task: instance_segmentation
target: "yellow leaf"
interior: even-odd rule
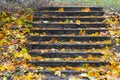
[[[49,41],[53,43],[57,42],[57,39],[56,38],[53,38]]]
[[[111,49],[107,46],[106,45],[105,50],[109,50]]]
[[[64,52],[65,52],[65,49],[64,48],[59,51]]]
[[[34,80],[32,79],[33,77],[33,73],[30,72],[26,75],[25,80]]]
[[[119,43],[119,38],[115,38],[115,42],[118,43]]]
[[[120,20],[116,17],[113,19],[116,21]]]
[[[27,53],[26,53],[24,54],[23,55],[24,59],[26,59],[31,60],[31,56]]]
[[[73,68],[75,71],[80,71],[81,69],[81,67],[77,67]]]
[[[14,53],[14,58],[17,58],[19,55],[19,53]]]
[[[82,28],[79,32],[79,34],[80,36],[83,31]]]
[[[0,66],[0,71],[4,71],[6,69],[4,65]]]
[[[2,17],[6,17],[7,15],[7,13],[6,12],[2,12]]]
[[[20,54],[24,54],[28,53],[27,49],[23,47],[21,51],[20,50]]]
[[[68,42],[73,43],[74,43],[74,40],[72,39]]]
[[[46,32],[43,32],[43,35],[46,36],[47,36]]]
[[[16,22],[17,25],[22,25],[23,23],[24,22],[20,19],[17,19]]]
[[[10,22],[10,18],[8,16],[6,19],[7,22]]]
[[[2,39],[4,37],[3,34],[0,33],[0,39]]]
[[[117,62],[115,61],[110,61],[111,65],[113,66],[117,65]]]
[[[60,12],[64,12],[64,8],[59,8],[58,11]]]
[[[90,35],[91,36],[98,36],[100,34],[97,32]]]
[[[81,21],[80,20],[76,20],[76,24],[80,25]]]
[[[57,69],[53,68],[49,68],[50,71],[55,71]]]
[[[7,42],[8,46],[9,45],[13,44],[11,42]]]
[[[8,66],[7,69],[9,71],[15,69],[15,67],[11,65],[12,66]]]
[[[89,71],[88,74],[90,76],[94,76],[94,73],[91,71]]]
[[[120,75],[119,71],[115,70],[113,70],[112,73],[112,75],[116,75],[118,78]]]
[[[61,71],[55,71],[55,75],[60,76],[61,76]]]
[[[93,76],[99,77],[100,77],[100,76],[99,72],[95,72],[95,75]]]

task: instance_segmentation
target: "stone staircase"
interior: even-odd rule
[[[101,60],[101,56],[105,55],[98,51],[101,50],[106,47],[111,47],[112,45],[111,40],[112,42],[110,35],[109,37],[109,32],[106,28],[110,25],[105,23],[104,22],[105,18],[104,17],[104,12],[102,7],[61,7],[43,7],[36,11],[35,10],[34,17],[33,27],[31,30],[31,34],[28,39],[29,40],[27,45],[29,52],[30,55],[34,57],[42,57],[43,60],[39,59],[34,59],[30,61],[27,62],[30,64],[32,64],[36,66],[47,67],[63,67],[68,66],[75,67],[79,67],[84,65],[87,64],[93,67],[106,66],[104,65],[110,64],[106,61]],[[45,74],[49,77],[43,80],[68,80],[68,78],[67,77],[63,79],[57,76],[53,77],[50,77],[50,74],[54,75],[54,72],[50,71],[42,70],[44,71],[39,71],[39,73]],[[61,74],[66,74],[70,75],[73,74],[73,75],[82,73],[82,70],[81,72],[73,70],[61,70]],[[86,59],[90,56],[95,57],[99,57],[99,60],[90,60]],[[89,52],[91,51],[88,51],[93,49],[97,51]],[[90,80],[87,78],[83,79],[86,80]],[[108,43],[104,42],[107,41],[108,41]],[[84,58],[84,60],[81,59]]]

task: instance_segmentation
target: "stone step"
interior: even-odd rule
[[[50,52],[46,53],[34,52],[29,52],[30,55],[35,57],[40,56],[44,58],[57,58],[55,57],[60,58],[65,58],[70,57],[74,58],[80,56],[84,57],[85,58],[86,58],[90,55],[100,57],[98,56],[102,56],[104,55],[98,52],[62,52],[64,53],[60,52]]]
[[[99,66],[103,65],[101,66],[109,64],[108,62],[96,61],[43,61],[35,60],[33,61],[27,61],[27,63],[32,64],[38,66],[40,66],[45,67],[45,66],[49,67],[53,67],[66,66],[73,66],[71,67],[82,66],[84,64],[88,64],[92,66]]]
[[[76,36],[78,35],[74,36],[66,36],[68,35],[64,36],[58,35],[55,36],[51,35],[52,36],[49,35],[47,36],[31,36],[27,39],[33,41],[49,41],[53,38],[57,39],[59,41],[68,41],[72,40],[77,41],[82,41],[80,42],[85,41],[99,41],[110,40],[111,39],[110,36]]]
[[[103,9],[103,7],[86,7],[88,6],[84,7],[69,7],[65,6],[67,7],[63,6],[65,7],[42,7],[37,10],[40,11],[46,11],[47,10],[52,11],[56,11],[60,8],[62,8],[66,11],[81,11],[83,9],[88,8],[92,11],[102,11]]]
[[[70,44],[72,43],[68,44],[57,44],[52,43],[48,44],[26,44],[27,48],[30,49],[49,49],[53,48],[58,49],[64,49],[62,48],[69,49],[94,49],[92,48],[98,49],[103,48],[107,46],[111,46],[111,44],[88,44],[90,43],[86,44]]]
[[[73,23],[75,24],[64,24],[50,23],[38,23],[40,24],[36,23],[33,23],[33,27],[42,28],[61,28],[59,29],[64,28],[102,28],[103,27],[104,28],[110,25],[103,23],[95,23],[97,24],[93,23],[90,23],[86,24],[88,23],[84,24],[86,23],[82,24],[82,22],[80,25]]]
[[[84,12],[80,12],[82,11],[77,12],[67,11],[65,12],[36,12],[35,11],[34,16],[103,16],[104,14],[104,12],[102,11],[98,11]]]
[[[33,29],[29,32],[33,33],[37,33],[41,34],[46,33],[48,35],[56,35],[54,34],[58,35],[67,34],[65,35],[70,34],[80,35],[80,31],[85,31],[86,36],[88,34],[92,34],[96,32],[101,33],[99,32],[104,32],[105,33],[109,31],[106,29],[101,30],[103,29],[50,29],[52,30],[44,29]]]
[[[53,18],[47,17],[49,18],[45,17],[46,18],[40,17],[34,17],[34,21],[43,21],[56,22],[61,22],[59,21],[63,22],[69,20],[67,21],[71,21],[75,22],[76,20],[80,20],[82,22],[101,22],[105,20],[105,18],[101,17],[102,18],[98,17],[100,18],[92,17],[93,18],[89,17],[85,18],[87,17],[83,18],[85,17],[81,18],[71,18],[67,17],[66,19],[66,17],[62,18],[58,17]]]

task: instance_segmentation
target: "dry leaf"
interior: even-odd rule
[[[3,38],[3,34],[0,33],[0,39],[2,39]]]
[[[115,38],[115,42],[118,43],[119,43],[119,38]]]
[[[86,31],[84,31],[81,29],[79,33],[79,35],[86,35]]]
[[[90,35],[91,36],[98,36],[99,34],[100,33],[96,32]]]
[[[90,10],[90,8],[85,8],[81,10],[84,12],[89,12]]]
[[[60,12],[64,12],[64,8],[59,8],[58,11]]]
[[[68,42],[72,43],[76,42],[72,39]]]
[[[55,43],[59,41],[55,38],[53,38],[49,41],[53,43]]]
[[[61,76],[61,71],[55,71],[55,75],[60,76]]]
[[[105,36],[108,35],[104,32],[100,32],[99,36]]]
[[[0,66],[0,71],[4,71],[6,69],[4,65]]]
[[[31,56],[27,53],[25,53],[24,55],[23,53],[23,58],[26,59],[31,60]]]
[[[43,32],[43,35],[46,36],[47,36],[46,32]]]
[[[59,51],[61,52],[65,52],[65,49],[64,48]]]
[[[76,24],[80,25],[81,21],[80,20],[76,20]]]

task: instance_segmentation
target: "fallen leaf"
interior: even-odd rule
[[[87,12],[91,11],[90,8],[86,8],[82,9],[83,12]]]
[[[60,77],[61,75],[61,71],[55,71],[55,75]]]
[[[4,35],[0,33],[0,39],[2,39]]]
[[[54,43],[58,42],[56,38],[53,38],[49,41],[53,43]]]
[[[118,43],[119,43],[119,38],[115,38],[115,42]]]
[[[99,34],[100,33],[96,32],[90,35],[91,36],[98,36]]]
[[[15,66],[11,65],[7,67],[7,69],[8,71],[16,69],[15,68]]]
[[[1,65],[0,67],[0,71],[4,71],[6,69],[4,65]]]
[[[104,32],[100,32],[99,36],[105,36],[108,35]]]
[[[58,11],[60,12],[64,12],[64,8],[59,8]]]
[[[80,20],[76,20],[75,24],[76,23],[78,25],[80,25],[81,21]]]
[[[72,43],[76,42],[72,39],[68,42]]]
[[[20,54],[24,54],[28,53],[27,49],[26,48],[22,48],[22,51],[21,49]]]
[[[23,58],[26,59],[31,60],[31,56],[27,53],[25,53],[24,55],[23,53]]]
[[[81,29],[79,33],[79,35],[83,35],[82,36],[86,35],[86,31],[84,31]]]
[[[64,48],[59,51],[64,52],[65,52],[65,49]]]
[[[46,32],[41,33],[45,36],[47,36]]]

